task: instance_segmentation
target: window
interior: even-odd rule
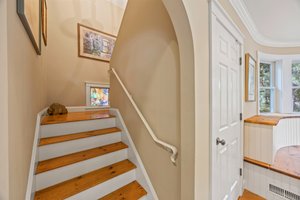
[[[259,100],[260,112],[264,113],[273,112],[274,112],[274,99],[275,94],[274,79],[274,64],[270,63],[266,63],[262,62],[263,63],[260,63],[259,73],[260,71],[259,82]]]
[[[110,86],[106,84],[92,83],[88,83],[87,81],[86,86],[86,105],[89,106],[105,107],[109,107],[109,98]]]
[[[300,62],[295,62],[293,63],[292,64],[292,92],[293,108],[293,112],[300,112]]]

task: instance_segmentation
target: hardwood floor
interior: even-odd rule
[[[57,124],[61,123],[74,122],[79,121],[94,120],[98,119],[111,118],[116,117],[109,113],[109,110],[96,110],[98,111],[93,111],[77,112],[73,112],[63,115],[48,116],[44,116],[42,120],[41,125]]]
[[[247,190],[244,190],[243,196],[238,199],[241,200],[267,200]]]
[[[136,181],[133,182],[117,190],[112,193],[105,196],[99,199],[100,200],[137,200],[146,195],[147,193],[143,187]]]

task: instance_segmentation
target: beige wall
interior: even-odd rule
[[[35,51],[23,26],[16,12],[16,1],[7,1],[8,5],[7,9],[8,19],[7,30],[8,35],[7,40],[8,46],[7,50],[8,60],[8,123],[9,137],[8,141],[9,149],[9,200],[23,200],[25,196],[29,168],[30,164],[35,126],[37,113],[46,106],[45,79],[45,66],[43,65],[46,51],[43,48],[43,56],[38,56]]]
[[[8,97],[7,92],[8,94],[7,67],[7,11],[7,0],[2,0],[0,3],[0,25],[1,29],[0,34],[0,156],[1,160],[0,165],[0,200],[9,200],[9,173],[8,142],[8,118],[7,120],[8,110],[7,106],[8,102]]]
[[[244,41],[245,43],[245,53],[249,52],[251,55],[257,59],[257,51],[260,51],[265,53],[276,54],[299,54],[300,52],[300,47],[296,48],[277,48],[267,47],[260,45],[255,42],[242,22],[231,5],[229,1],[230,0],[220,0],[221,5],[223,6],[230,16],[240,29],[244,35],[245,37]],[[257,102],[245,102],[244,111],[244,115],[246,118],[254,115],[257,114]]]
[[[47,68],[47,103],[50,104],[56,102],[71,106],[85,105],[85,81],[99,82],[104,83],[109,83],[109,77],[108,73],[109,65],[108,63],[78,57],[77,38],[77,22],[111,34],[117,35],[124,11],[124,10],[106,0],[92,0],[88,1],[84,0],[52,0],[48,2],[48,20],[49,18],[48,27]]]
[[[163,4],[160,0],[130,0],[127,6],[119,36],[114,52],[111,64],[117,71],[148,121],[150,125],[159,138],[180,148],[180,83],[179,79],[180,73],[178,45],[172,24]],[[170,154],[154,143],[141,121],[114,77],[111,75],[111,102],[113,107],[119,108],[132,137],[140,154],[147,171],[159,197],[162,200],[180,200],[180,160],[177,166],[173,165],[169,159]]]

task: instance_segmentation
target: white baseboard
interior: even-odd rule
[[[38,152],[37,150],[40,137],[40,124],[42,116],[46,111],[48,109],[46,108],[37,114],[37,115],[35,132],[34,137],[32,152],[31,160],[28,178],[27,187],[26,193],[25,200],[33,200],[36,189],[36,183],[34,175],[38,161]]]
[[[112,108],[110,110],[112,114],[116,116],[116,123],[117,127],[121,129],[123,134],[122,137],[122,142],[123,142],[129,146],[128,153],[129,158],[131,162],[132,162],[137,166],[136,173],[136,179],[144,188],[147,192],[148,193],[147,198],[149,200],[159,200],[155,190],[152,184],[145,168],[137,150],[133,141],[131,137],[123,119],[118,109]]]

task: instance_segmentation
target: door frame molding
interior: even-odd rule
[[[240,81],[241,85],[240,94],[241,104],[240,110],[243,114],[244,100],[244,91],[245,69],[244,65],[245,61],[244,52],[244,38],[245,38],[243,34],[239,28],[234,22],[217,0],[211,0],[209,6],[210,16],[210,76],[210,167],[210,199],[213,200],[214,184],[213,176],[214,172],[214,166],[213,162],[214,158],[213,148],[215,145],[215,135],[212,130],[213,124],[212,98],[212,82],[213,78],[212,69],[213,66],[216,61],[216,57],[214,53],[214,46],[213,48],[214,40],[213,42],[214,37],[213,28],[216,23],[221,23],[235,38],[240,45],[240,56],[242,60],[241,68],[240,73]],[[241,123],[240,134],[241,147],[240,152],[241,152],[240,166],[243,170],[243,148],[244,144],[243,139],[243,130],[244,124],[242,119]],[[240,195],[242,194],[243,184],[243,175],[240,178]]]

